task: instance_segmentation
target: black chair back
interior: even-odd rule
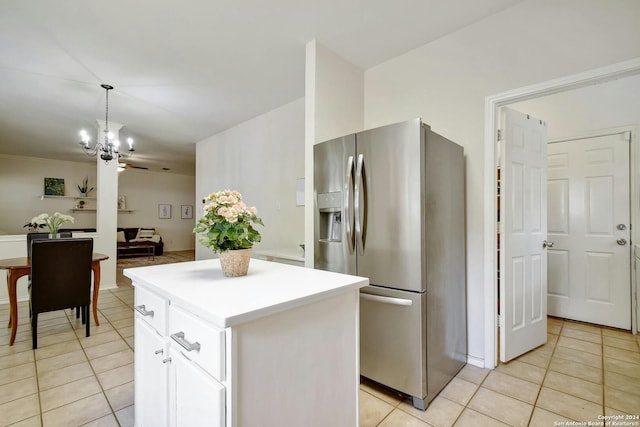
[[[29,258],[31,255],[31,242],[34,240],[38,240],[49,239],[50,233],[42,232],[32,232],[27,234],[27,254]],[[61,238],[72,238],[72,232],[60,232],[59,234]]]
[[[83,311],[83,321],[86,321],[86,336],[89,336],[89,306],[91,302],[91,287],[93,239],[89,238],[62,238],[58,239],[34,239],[31,244],[31,277],[30,300],[33,348],[37,348],[37,318],[39,313],[64,309],[72,307],[81,307]]]

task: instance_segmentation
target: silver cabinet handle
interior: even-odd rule
[[[390,297],[381,296],[361,293],[360,296],[363,299],[372,301],[377,302],[390,304],[395,305],[408,306],[412,306],[413,302],[411,301],[413,300]]]
[[[159,354],[163,354],[164,350],[162,349],[158,349],[160,350],[157,350],[153,353],[157,355]]]
[[[545,240],[543,242],[543,248],[552,248],[554,246],[554,242],[549,241]]]
[[[201,347],[200,343],[197,342],[193,343],[188,342],[184,337],[185,336],[184,332],[176,332],[178,333],[171,334],[170,337],[188,351],[198,350],[199,351]]]
[[[617,244],[622,246],[626,245],[627,242],[626,239],[622,238],[617,240]]]
[[[344,207],[345,231],[348,242],[348,247],[351,254],[353,254],[355,247],[353,233],[353,219],[350,214],[351,208],[351,202],[354,183],[353,172],[354,164],[353,166],[354,160],[353,156],[348,156],[345,178],[344,193]]]
[[[162,360],[163,365],[164,364],[169,363],[172,361],[172,358],[170,357],[167,358]]]
[[[154,315],[154,311],[152,310],[147,311],[145,305],[140,305],[135,307],[135,310],[141,314],[143,316],[148,316],[153,317]]]

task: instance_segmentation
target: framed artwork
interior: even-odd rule
[[[171,205],[169,204],[159,204],[158,213],[160,219],[170,219],[171,217]]]
[[[192,219],[193,217],[193,205],[182,205],[181,208],[181,218],[184,219]]]
[[[125,210],[126,208],[126,197],[122,195],[120,196],[118,196],[117,209],[120,210]]]
[[[44,177],[44,195],[65,196],[65,186],[63,178],[54,178]]]

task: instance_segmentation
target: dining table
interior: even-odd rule
[[[7,284],[10,307],[10,314],[8,327],[12,327],[10,341],[9,345],[13,345],[16,337],[18,322],[17,283],[19,278],[30,274],[31,270],[31,257],[16,257],[18,258],[0,259],[0,270],[8,270],[7,279]],[[92,255],[92,262],[91,267],[93,272],[94,282],[92,303],[93,307],[93,316],[96,325],[99,326],[99,322],[97,308],[100,283],[100,262],[109,259],[108,255],[94,252]]]

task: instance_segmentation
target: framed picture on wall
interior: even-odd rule
[[[159,204],[158,213],[160,219],[170,219],[171,217],[171,205],[169,204]]]
[[[192,219],[193,217],[193,205],[182,205],[181,208],[181,218],[184,219]]]
[[[44,195],[65,196],[65,189],[64,178],[56,178],[44,177]]]

